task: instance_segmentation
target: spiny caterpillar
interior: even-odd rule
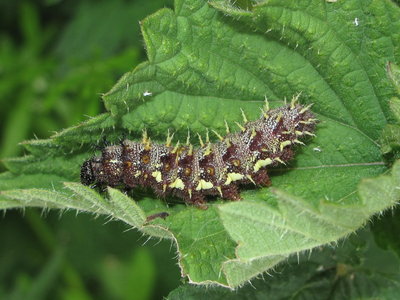
[[[313,132],[317,121],[309,110],[310,106],[303,106],[297,103],[297,97],[294,97],[290,104],[270,110],[267,102],[262,111],[261,118],[254,121],[248,121],[242,110],[244,125],[236,123],[241,130],[232,134],[227,124],[225,137],[214,131],[219,140],[215,143],[210,143],[208,133],[205,143],[199,134],[200,146],[196,148],[190,143],[188,138],[186,145],[172,145],[172,135],[168,135],[165,145],[152,143],[145,132],[141,142],[125,140],[119,145],[108,146],[102,150],[102,154],[85,161],[81,168],[81,182],[87,186],[94,183],[98,185],[121,186],[132,188],[138,186],[151,187],[158,196],[172,195],[181,198],[187,203],[193,204],[201,208],[206,208],[205,196],[219,196],[224,199],[235,200],[241,200],[238,185],[251,183],[261,186],[267,186],[271,184],[267,173],[266,166],[273,167],[279,164],[284,164],[294,156],[293,146],[297,144],[303,144],[300,140],[307,136],[314,136]]]

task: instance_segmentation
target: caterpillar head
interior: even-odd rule
[[[92,166],[92,159],[88,159],[90,160],[86,160],[82,165],[80,175],[81,183],[85,185],[89,185],[95,182],[95,177]]]

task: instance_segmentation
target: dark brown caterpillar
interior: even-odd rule
[[[303,144],[300,140],[307,136],[314,136],[313,132],[317,121],[309,110],[309,106],[303,106],[295,102],[298,97],[294,97],[290,104],[272,110],[268,109],[268,102],[262,110],[261,118],[255,121],[248,122],[243,112],[244,125],[237,123],[241,131],[236,133],[230,133],[227,125],[227,134],[224,138],[214,131],[220,141],[215,143],[210,143],[209,139],[204,143],[200,137],[200,147],[195,148],[188,142],[184,145],[171,146],[172,136],[168,135],[166,144],[154,144],[144,133],[142,142],[137,142],[126,140],[120,145],[111,146],[104,148],[101,155],[92,158],[84,162],[81,169],[81,182],[86,185],[94,183],[101,185],[118,186],[123,185],[129,188],[140,186],[150,187],[160,196],[173,195],[182,199],[187,203],[193,204],[205,208],[205,196],[219,196],[224,199],[235,200],[240,200],[238,185],[251,183],[262,186],[270,186],[270,180],[267,173],[266,167],[285,163],[294,156],[293,147],[297,144]]]

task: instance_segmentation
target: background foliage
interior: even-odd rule
[[[181,265],[193,281],[200,282],[207,280],[235,286],[293,254],[343,237],[364,223],[371,215],[398,201],[399,166],[395,165],[391,173],[358,184],[360,178],[375,176],[387,170],[380,156],[378,138],[389,164],[397,157],[397,100],[387,101],[394,91],[382,67],[390,60],[398,61],[399,39],[398,7],[389,1],[348,2],[329,7],[325,1],[289,2],[285,8],[277,1],[270,1],[267,6],[253,6],[254,2],[238,2],[214,1],[209,5],[200,1],[176,1],[175,12],[163,9],[143,21],[143,33],[147,47],[148,61],[126,75],[104,96],[105,106],[110,112],[64,132],[55,139],[32,142],[24,145],[40,160],[46,161],[44,154],[55,154],[59,151],[74,153],[79,145],[94,143],[105,130],[111,136],[127,130],[137,137],[142,127],[150,127],[155,138],[162,137],[168,127],[174,128],[180,136],[188,125],[191,130],[202,132],[209,126],[218,130],[221,126],[208,110],[220,109],[228,121],[237,120],[239,107],[245,103],[246,111],[254,117],[263,96],[290,96],[299,90],[304,90],[304,101],[315,102],[314,110],[322,121],[317,139],[300,153],[291,172],[277,170],[273,185],[280,189],[244,192],[245,202],[211,206],[207,212],[175,206],[168,208],[171,215],[166,222],[156,221],[174,234],[178,241]],[[5,98],[26,99],[10,107],[3,136],[4,154],[13,153],[12,141],[40,124],[32,111],[47,103],[48,123],[46,130],[60,126],[54,123],[73,115],[75,124],[82,114],[94,116],[100,111],[99,101],[94,101],[92,95],[102,89],[108,90],[119,70],[125,71],[140,55],[139,47],[129,52],[122,30],[138,10],[134,3],[116,2],[100,5],[76,4],[76,14],[61,33],[49,26],[40,43],[31,36],[39,35],[38,11],[33,5],[21,4],[21,39],[4,38],[9,50],[4,52],[4,57],[15,55],[21,47],[20,67],[33,77],[23,78],[17,64],[4,63],[15,76],[14,83],[5,86]],[[273,280],[256,282],[257,293],[245,288],[239,291],[237,297],[274,295],[278,298],[310,296],[343,297],[389,297],[398,287],[396,223],[389,215],[376,222],[371,231],[365,229],[358,239],[353,236],[337,249],[323,248],[307,260],[301,257],[298,268],[283,268]],[[27,211],[27,219],[41,242],[52,255],[36,282],[29,276],[17,276],[16,289],[3,288],[5,295],[40,297],[53,288],[63,297],[77,294],[84,298],[103,293],[124,299],[133,293],[140,298],[155,296],[153,287],[165,264],[155,266],[148,251],[138,250],[121,262],[106,259],[105,267],[93,268],[88,277],[65,261],[65,249],[53,246],[56,238],[33,211]],[[64,199],[56,185],[46,194],[34,190],[2,193],[8,200],[2,204],[4,208],[19,205],[41,205],[75,208],[100,213],[113,212],[113,216],[156,236],[170,237],[167,233],[143,224],[145,214],[167,208],[162,204],[142,196],[138,206],[120,206],[131,201],[114,190],[109,190],[109,200],[114,210],[96,194],[75,184],[66,184],[78,199]],[[73,154],[66,165],[62,159],[54,159],[54,166],[47,165],[56,175],[73,180],[82,156]],[[7,166],[14,172],[41,172],[46,164],[27,158],[8,161]],[[170,294],[170,298],[201,297],[205,290],[183,285]],[[23,176],[21,182],[41,184],[58,178]],[[217,288],[207,291],[208,297],[229,297],[230,291]],[[16,181],[6,173],[2,178],[7,189]],[[143,91],[151,91],[155,101],[145,102]],[[65,281],[52,283],[58,271]],[[62,8],[61,4],[48,3],[45,8]],[[110,242],[114,251],[118,251],[119,240]],[[121,247],[125,253],[132,253],[132,247]],[[340,175],[326,164],[342,169]],[[111,25],[120,28],[107,35]],[[73,104],[73,99],[78,99],[86,105]],[[45,54],[50,43],[53,55]],[[166,290],[176,284],[165,282]],[[389,256],[391,264],[380,260]],[[293,276],[298,271],[309,276]],[[261,229],[255,233],[254,222]],[[359,27],[358,16],[365,26]],[[238,68],[243,71],[231,77]],[[102,242],[110,238],[106,232]],[[236,242],[241,246],[233,252]],[[83,68],[90,61],[91,68]],[[224,18],[216,10],[223,11]]]
[[[160,8],[173,5],[171,1],[0,1],[0,105],[0,154],[1,158],[17,156],[24,150],[17,144],[23,140],[48,137],[56,131],[76,124],[105,110],[99,96],[109,89],[123,73],[145,59],[145,52],[139,30],[139,20]],[[169,241],[150,240],[120,223],[73,212],[54,212],[28,209],[23,211],[9,211],[0,218],[0,299],[159,299],[179,284],[180,273],[175,260],[175,252]],[[0,165],[2,171],[5,165]]]

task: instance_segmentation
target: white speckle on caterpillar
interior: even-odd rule
[[[291,102],[281,107],[270,109],[268,103],[262,108],[260,118],[254,121],[249,121],[242,109],[242,116],[244,124],[237,123],[240,130],[231,133],[228,126],[226,136],[216,134],[219,140],[213,144],[206,133],[205,141],[199,136],[200,146],[196,147],[188,143],[182,146],[179,142],[174,146],[172,142],[173,135],[168,134],[165,144],[153,142],[144,131],[142,141],[123,140],[119,145],[108,146],[103,149],[101,155],[93,157],[83,163],[81,170],[81,182],[86,185],[108,186],[134,188],[138,186],[149,187],[158,195],[162,197],[172,195],[183,199],[186,203],[193,204],[200,208],[206,208],[206,196],[219,196],[224,199],[236,201],[241,199],[240,195],[239,186],[245,184],[253,184],[257,186],[269,186],[271,183],[266,169],[285,163],[293,158],[296,145],[305,145],[302,141],[314,136],[315,127],[317,120],[310,110],[311,105],[304,106],[297,103],[298,95]],[[323,151],[318,147],[314,147],[314,151],[319,152]],[[150,92],[146,91],[142,94],[149,96]]]

